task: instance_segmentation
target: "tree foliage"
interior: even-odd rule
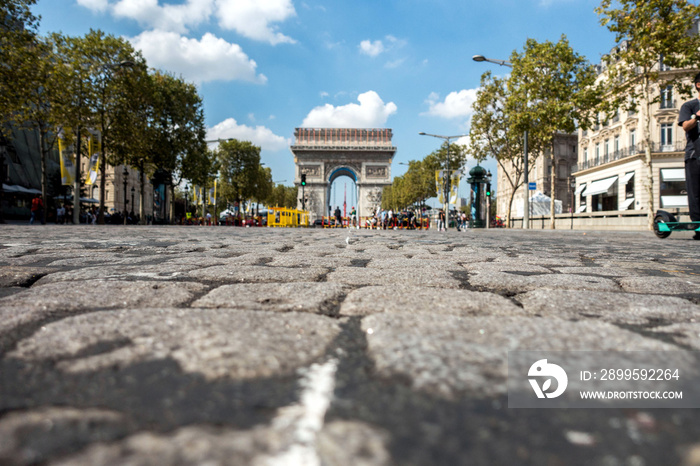
[[[394,178],[392,185],[383,188],[381,205],[382,209],[389,209],[400,210],[412,205],[417,205],[422,203],[427,199],[438,195],[435,178],[437,170],[443,170],[448,163],[447,158],[447,143],[445,142],[440,148],[428,155],[423,160],[417,161],[413,160],[408,163],[409,167],[405,174]],[[451,143],[449,147],[449,167],[451,171],[459,170],[466,162],[467,158],[467,146]]]
[[[220,142],[216,155],[220,166],[221,196],[226,199],[227,203],[238,202],[254,197],[256,193],[257,182],[260,171],[260,147],[254,145],[250,142],[232,139]]]
[[[700,36],[693,28],[700,19],[700,6],[685,0],[604,0],[596,10],[600,17],[601,24],[614,33],[619,44],[605,60],[605,80],[606,100],[600,105],[600,110],[609,114],[621,109],[634,109],[640,105],[642,124],[642,141],[645,151],[646,175],[644,185],[648,200],[647,206],[648,228],[653,229],[653,196],[651,116],[651,105],[660,99],[660,86],[674,86],[681,95],[690,95],[693,88],[684,84],[684,79],[697,72],[697,67],[700,63]],[[671,73],[665,70],[661,64],[674,69]]]
[[[588,127],[594,119],[595,108],[600,101],[600,92],[595,83],[596,75],[595,68],[587,60],[572,49],[566,37],[562,36],[558,42],[527,40],[522,51],[514,51],[511,56],[512,72],[507,78],[496,78],[487,72],[482,76],[481,85],[475,104],[470,133],[470,152],[478,161],[490,156],[497,160],[512,190],[508,205],[508,220],[510,216],[515,192],[524,183],[524,133],[528,133],[528,160],[531,168],[536,157],[550,148],[555,133],[573,133],[578,126]]]
[[[6,123],[13,120],[14,113],[22,107],[26,101],[25,90],[34,70],[35,58],[35,48],[39,19],[30,11],[36,0],[1,0],[0,5],[0,108],[2,109],[0,131],[6,129]]]

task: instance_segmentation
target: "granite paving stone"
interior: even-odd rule
[[[692,464],[700,455],[700,424],[694,409],[508,409],[508,352],[517,350],[566,351],[590,365],[604,351],[639,355],[681,353],[680,366],[684,378],[699,372],[688,351],[700,351],[700,255],[689,234],[675,234],[662,241],[649,232],[614,232],[498,229],[438,232],[432,231],[151,226],[3,225],[0,231],[0,464],[44,464],[367,465],[490,465],[494,464],[611,465]],[[582,384],[569,374],[569,389],[576,390]]]
[[[667,295],[683,295],[694,294],[700,296],[700,276],[687,275],[682,278],[676,277],[631,277],[620,279],[620,286],[626,291],[634,293],[651,293]]]
[[[613,323],[644,325],[664,325],[669,322],[691,322],[700,321],[700,306],[678,297],[653,295],[588,291],[539,289],[519,295],[514,299],[520,302],[528,315],[566,319],[588,319],[592,318]]]
[[[252,283],[293,282],[303,282],[316,281],[321,280],[331,269],[319,267],[282,267],[260,266],[232,266],[213,266],[187,272],[186,276],[193,279],[216,281],[222,283],[237,283],[241,282]]]
[[[71,317],[44,326],[41,331],[20,342],[15,350],[9,353],[7,357],[30,361],[56,361],[57,367],[68,372],[91,371],[107,367],[124,367],[142,361],[171,358],[178,362],[184,372],[200,373],[209,379],[223,377],[234,378],[252,378],[290,372],[322,355],[325,348],[339,331],[338,324],[333,320],[305,313],[279,313],[263,311],[235,311],[219,309],[131,309],[99,312]],[[116,343],[112,351],[91,354],[89,350],[104,341]],[[237,338],[229,338],[230,329],[236,329]]]
[[[71,450],[64,447],[71,444],[88,445],[94,442],[115,440],[124,436],[129,430],[125,427],[128,422],[121,412],[102,409],[80,409],[60,407],[51,407],[28,411],[11,413],[0,419],[0,455],[0,464],[36,464],[46,462]]]
[[[528,270],[523,271],[513,271],[509,272],[487,271],[469,274],[469,285],[485,290],[509,293],[520,293],[541,288],[558,289],[581,290],[612,291],[621,291],[620,286],[610,279],[586,275],[564,274],[539,274],[533,275]]]
[[[407,314],[422,313],[437,315],[455,315],[459,316],[480,315],[519,315],[524,314],[523,310],[507,299],[495,294],[461,290],[451,290],[447,293],[441,288],[397,285],[392,288],[391,294],[387,295],[385,286],[367,286],[352,291],[343,302],[340,311],[340,316],[361,316],[384,312],[403,313]]]
[[[49,311],[69,311],[103,309],[163,306],[168,307],[177,307],[193,299],[195,295],[208,289],[203,285],[198,283],[175,283],[147,281],[90,280],[74,282],[57,282],[34,286],[30,289],[26,289],[11,296],[0,299],[0,314],[5,307],[21,308],[26,312]]]
[[[340,303],[348,289],[342,285],[333,283],[303,282],[293,283],[260,283],[225,285],[217,287],[193,303],[192,307],[209,308],[221,308],[255,310],[282,312],[307,312],[321,314],[337,314]]]
[[[98,266],[88,267],[65,271],[58,271],[48,274],[40,279],[36,285],[42,285],[50,283],[92,280],[124,280],[128,279],[145,280],[149,279],[158,281],[175,280],[186,276],[188,270],[198,269],[197,264],[187,265],[170,265],[166,264],[146,265],[124,265],[120,266],[114,265]]]
[[[506,394],[508,350],[586,350],[669,351],[679,349],[671,345],[624,330],[604,322],[590,320],[575,322],[556,319],[492,316],[469,316],[393,313],[382,313],[368,316],[362,322],[362,328],[367,334],[370,355],[374,362],[379,375],[388,378],[399,376],[407,377],[414,389],[427,391],[435,395],[453,398],[468,392],[473,396],[485,396],[496,393]]]
[[[327,281],[333,283],[339,283],[356,286],[386,285],[393,286],[402,284],[412,286],[427,286],[456,289],[460,287],[460,283],[451,272],[458,272],[459,266],[438,270],[431,268],[403,268],[387,269],[352,267],[340,267],[331,272],[327,277]]]
[[[44,275],[57,269],[41,267],[24,267],[7,266],[0,268],[0,287],[13,287],[29,285],[36,281]]]

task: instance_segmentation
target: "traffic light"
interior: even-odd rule
[[[491,197],[491,184],[489,183],[487,183],[486,190],[486,197],[489,198]]]
[[[301,186],[306,186],[306,174],[301,174]]]

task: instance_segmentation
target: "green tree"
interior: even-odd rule
[[[514,51],[511,56],[512,73],[506,78],[495,78],[488,72],[483,75],[475,104],[470,133],[470,153],[479,161],[491,156],[496,159],[511,189],[507,212],[507,221],[509,226],[515,192],[523,185],[525,172],[523,134],[528,131],[528,163],[530,168],[539,154],[551,152],[554,135],[559,132],[570,133],[575,131],[577,126],[588,127],[592,121],[595,107],[600,101],[600,90],[595,84],[596,73],[594,68],[587,60],[572,49],[563,35],[556,44],[549,41],[540,43],[532,39],[527,40],[522,52]],[[554,224],[554,190],[556,163],[552,161],[552,229]]]
[[[58,46],[63,40],[59,35],[53,35],[47,38],[37,38],[30,47],[32,52],[25,55],[25,68],[22,72],[22,84],[24,88],[21,93],[15,93],[12,97],[15,105],[11,118],[16,126],[23,129],[36,130],[40,138],[40,155],[42,196],[45,207],[47,205],[48,183],[47,163],[48,155],[56,143],[58,131],[65,122],[65,115],[72,102],[68,85],[68,72],[62,61],[62,55],[56,51]],[[44,209],[44,217],[41,223],[45,223],[46,209]]]
[[[0,131],[5,131],[9,129],[8,123],[14,121],[15,113],[26,105],[26,90],[32,87],[35,73],[34,69],[36,58],[35,49],[39,19],[30,11],[36,0],[1,0],[0,5],[0,67],[0,107],[2,111],[0,125]]]
[[[599,89],[595,85],[597,74],[593,65],[584,57],[573,50],[566,38],[563,34],[557,44],[550,41],[540,42],[528,38],[522,52],[514,52],[511,57],[513,71],[508,81],[510,114],[514,128],[521,132],[528,130],[528,148],[536,154],[554,154],[552,143],[555,133],[574,133],[579,125],[586,129],[593,122],[595,110],[600,101]],[[556,157],[551,158],[551,229],[555,224],[555,209]]]
[[[644,147],[646,174],[644,185],[648,201],[647,205],[648,229],[654,229],[653,195],[651,116],[651,105],[660,99],[660,87],[673,86],[683,95],[690,95],[691,87],[684,84],[684,79],[697,72],[696,68],[700,62],[700,35],[691,32],[695,23],[700,19],[700,6],[685,0],[604,0],[596,10],[602,24],[615,34],[619,46],[607,57],[605,74],[606,102],[600,107],[609,114],[620,108],[631,111],[640,105],[642,126],[642,143]],[[662,64],[675,70],[662,72]]]
[[[134,79],[133,74],[146,69],[145,59],[125,39],[106,34],[98,30],[92,30],[82,38],[76,39],[87,63],[86,83],[90,91],[86,105],[90,108],[92,116],[90,124],[100,131],[102,145],[100,154],[99,167],[100,206],[98,217],[98,224],[104,224],[106,174],[107,162],[114,163],[113,157],[107,156],[111,151],[115,138],[129,138],[134,137],[133,127],[128,134],[118,134],[117,116],[121,107],[127,105],[130,98],[128,82]],[[143,219],[143,212],[139,213]]]
[[[240,141],[233,139],[221,142],[216,153],[220,167],[221,191],[222,195],[228,202],[235,201],[242,208],[242,201],[255,196],[256,179],[260,169],[260,148],[247,141]]]
[[[257,174],[256,172],[254,193],[252,196],[252,200],[256,202],[256,210],[259,210],[259,203],[265,203],[267,199],[269,199],[272,194],[274,186],[272,178],[272,172],[271,168],[260,165],[259,164]]]
[[[151,77],[153,86],[153,110],[151,124],[149,151],[149,161],[154,167],[164,170],[174,176],[171,185],[171,196],[174,196],[174,188],[181,180],[183,176],[183,168],[192,161],[192,157],[202,157],[206,151],[205,135],[206,131],[204,120],[203,104],[195,86],[169,74],[156,71]],[[210,166],[207,173],[211,178],[215,177],[217,166]],[[205,185],[213,187],[213,178]],[[211,159],[203,160],[206,165]]]
[[[471,122],[469,151],[477,161],[484,160],[488,157],[493,157],[499,165],[511,189],[510,195],[507,205],[506,227],[510,227],[513,199],[518,188],[523,185],[524,175],[524,160],[522,154],[523,145],[522,130],[511,125],[511,107],[507,103],[509,96],[506,79],[493,77],[489,71],[481,76],[481,84],[473,107],[474,111]]]

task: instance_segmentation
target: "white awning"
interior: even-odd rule
[[[635,199],[633,198],[628,198],[630,199],[626,199],[622,204],[619,210],[628,210],[634,203]]]
[[[626,185],[629,180],[635,175],[635,172],[629,172],[628,174],[627,172],[621,180],[620,184],[622,185]]]
[[[586,183],[582,183],[577,189],[576,188],[575,195],[578,195],[577,196],[585,189],[587,185]]]
[[[660,169],[661,175],[661,181],[685,181],[685,168],[675,168],[673,169]]]
[[[688,207],[688,200],[687,196],[661,196],[661,207]]]
[[[43,193],[39,190],[31,188],[26,188],[22,186],[18,185],[8,185],[3,183],[2,186],[4,192],[12,192],[30,194],[41,194]]]
[[[585,205],[581,205],[577,211],[577,213],[581,213],[586,211],[587,206]]]
[[[583,196],[597,195],[598,194],[606,193],[618,179],[618,176],[608,178],[592,182],[583,194]]]

